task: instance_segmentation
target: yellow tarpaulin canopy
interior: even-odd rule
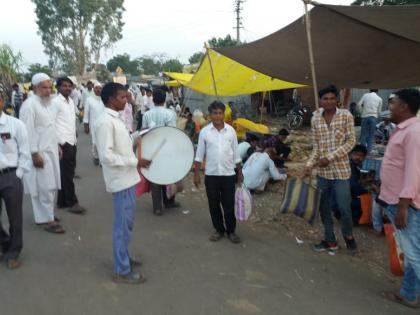
[[[165,85],[169,87],[178,87],[182,85],[176,80],[171,80],[169,81],[165,81]]]
[[[168,81],[167,82],[177,81],[180,84],[186,86],[189,84],[194,75],[192,74],[183,73],[173,72],[163,72],[172,79],[174,80]]]
[[[209,95],[228,96],[232,96],[244,94],[250,94],[265,91],[287,89],[291,88],[302,87],[302,85],[273,78],[251,69],[229,58],[224,56],[213,50],[209,49],[200,66],[194,75],[181,73],[165,72],[166,75],[197,92]],[[209,58],[211,59],[216,87],[214,87],[211,68]]]

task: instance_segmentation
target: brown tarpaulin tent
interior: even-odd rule
[[[316,73],[319,86],[332,83],[342,87],[367,88],[394,88],[420,85],[420,6],[337,6],[317,4],[311,11],[312,34]],[[304,19],[300,18],[286,27],[266,37],[251,43],[236,47],[214,48],[220,53],[244,65],[274,78],[308,85],[312,85]]]

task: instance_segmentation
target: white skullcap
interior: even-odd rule
[[[43,73],[36,73],[32,78],[31,82],[33,86],[36,86],[40,84],[41,82],[51,80],[51,79],[47,74]]]
[[[96,81],[95,81],[94,85],[94,89],[96,87],[102,87],[102,84],[100,82]]]

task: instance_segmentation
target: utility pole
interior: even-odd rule
[[[235,4],[236,22],[236,27],[234,27],[236,30],[237,36],[236,34],[236,39],[239,44],[240,41],[240,29],[244,27],[242,27],[241,18],[241,12],[243,9],[242,4],[246,1],[244,0],[235,0]]]

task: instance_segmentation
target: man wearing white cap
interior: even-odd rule
[[[99,164],[99,158],[96,146],[95,133],[94,126],[97,120],[102,113],[106,109],[101,99],[102,86],[98,81],[94,85],[94,96],[88,98],[85,104],[83,121],[84,123],[84,129],[86,134],[91,134],[92,142],[92,151],[94,163],[97,167]]]
[[[22,108],[20,118],[25,124],[28,131],[29,139],[29,144],[32,157],[32,163],[30,171],[24,175],[24,183],[25,191],[31,195],[32,203],[36,224],[41,225],[46,225],[45,230],[52,233],[64,233],[65,231],[57,221],[54,215],[54,199],[57,192],[61,187],[60,177],[59,154],[59,148],[55,125],[55,120],[54,111],[51,105],[51,99],[52,83],[50,77],[43,73],[37,73],[32,78],[32,84],[34,88],[34,95],[26,100]]]

